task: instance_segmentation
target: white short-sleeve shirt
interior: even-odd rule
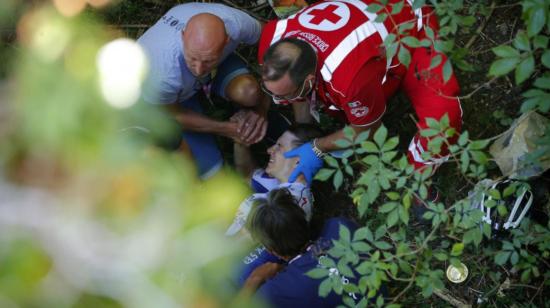
[[[202,13],[209,13],[217,16],[223,20],[230,40],[223,52],[221,62],[231,53],[235,50],[240,43],[253,44],[258,41],[261,31],[261,26],[259,22],[250,16],[243,12],[221,4],[209,3],[187,3],[173,7],[154,25],[145,32],[137,41],[144,49],[149,61],[150,71],[142,95],[145,101],[155,104],[167,104],[184,101],[194,95],[197,90],[196,84],[197,80],[191,73],[185,63],[183,55],[183,44],[181,33],[185,28],[186,24],[192,16]]]

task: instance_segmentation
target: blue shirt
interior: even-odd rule
[[[257,295],[267,301],[271,306],[278,307],[335,307],[342,304],[342,296],[332,292],[324,299],[318,295],[319,284],[324,280],[307,277],[306,273],[319,266],[319,259],[315,252],[328,250],[332,245],[332,239],[337,240],[339,237],[339,229],[340,225],[344,225],[353,233],[357,228],[356,224],[344,218],[333,218],[326,221],[319,239],[303,254],[291,260],[284,270],[279,273],[273,278],[264,283],[257,291]],[[356,293],[356,303],[362,298]],[[343,281],[348,278],[342,276]]]
[[[192,96],[201,88],[197,86],[197,80],[192,74],[185,63],[183,55],[183,43],[181,34],[190,18],[201,13],[209,13],[217,16],[223,20],[228,35],[230,39],[223,52],[220,63],[231,53],[235,50],[240,43],[253,44],[258,41],[261,31],[261,26],[259,22],[245,13],[221,4],[207,3],[187,3],[172,8],[154,25],[143,34],[137,41],[144,49],[149,61],[149,75],[143,90],[142,96],[145,101],[156,104],[167,104],[184,101]]]

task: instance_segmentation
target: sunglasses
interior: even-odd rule
[[[271,96],[276,103],[278,102],[285,101],[290,102],[300,100],[302,100],[306,94],[307,95],[313,88],[313,85],[311,79],[307,80],[304,80],[304,81],[297,95],[293,96],[279,96],[275,94],[266,88],[265,83],[262,81],[260,84],[262,91],[263,91],[270,96]],[[309,90],[306,91],[306,81],[309,81]]]

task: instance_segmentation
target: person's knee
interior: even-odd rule
[[[258,83],[254,77],[248,74],[238,76],[231,80],[227,87],[225,91],[226,97],[231,101],[241,106],[246,107],[254,107],[259,103],[261,91]]]

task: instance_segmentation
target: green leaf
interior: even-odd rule
[[[496,200],[500,200],[501,199],[501,195],[499,190],[497,189],[490,189],[488,192],[489,196],[494,199]]]
[[[398,204],[394,202],[389,202],[391,203],[387,203],[380,207],[378,211],[380,213],[387,213],[391,211],[396,208]]]
[[[542,7],[534,8],[532,14],[528,20],[527,21],[527,32],[530,38],[536,35],[541,31],[543,27],[546,22],[546,17],[547,11],[546,13],[543,5]]]
[[[373,4],[368,5],[367,11],[371,13],[376,13],[382,9],[383,7],[380,5],[375,3],[371,3]]]
[[[405,224],[408,224],[409,222],[409,213],[407,209],[408,208],[403,207],[399,207],[398,210],[400,220]]]
[[[397,222],[399,218],[397,210],[392,210],[387,217],[386,221],[386,225],[387,224],[389,228],[390,227],[394,226]]]
[[[458,256],[462,254],[464,247],[464,243],[456,243],[452,245],[451,255],[454,256]]]
[[[324,280],[323,281],[319,286],[318,292],[319,296],[324,298],[325,297],[331,292],[332,288],[332,282],[330,278],[328,278]]]
[[[366,130],[359,133],[354,142],[357,144],[361,144],[363,142],[367,140],[370,134],[370,130]]]
[[[485,139],[487,140],[476,140],[471,142],[468,148],[472,150],[481,150],[485,148],[491,141],[490,139]]]
[[[516,190],[516,186],[514,185],[510,185],[504,189],[503,193],[503,197],[505,198],[512,195]]]
[[[426,25],[424,29],[428,38],[433,41],[435,38],[435,34],[432,28],[431,30],[431,27],[427,26]]]
[[[391,14],[394,15],[399,14],[402,10],[404,5],[404,1],[400,1],[392,5],[392,9]]]
[[[374,135],[374,140],[379,147],[383,147],[385,140],[386,140],[388,131],[384,125],[381,125],[377,130]]]
[[[340,148],[343,149],[349,148],[352,145],[350,141],[349,140],[341,139],[339,140],[337,140],[333,143],[336,145]]]
[[[460,160],[461,162],[461,169],[462,173],[466,173],[468,169],[468,167],[470,163],[470,157],[469,152],[465,151],[461,154]]]
[[[493,62],[489,70],[489,75],[492,76],[501,76],[506,74],[513,70],[517,65],[518,64],[520,59],[518,58],[504,58]]]
[[[545,50],[541,57],[541,61],[546,68],[550,68],[550,50]]]
[[[474,160],[475,161],[480,164],[485,164],[488,162],[488,158],[486,154],[484,152],[480,151],[471,151],[470,154]]]
[[[395,201],[399,199],[400,198],[400,194],[396,192],[387,192],[386,195],[390,200]]]
[[[334,168],[339,168],[339,166],[338,162],[335,158],[330,155],[325,155],[324,158],[325,162],[330,166]]]
[[[513,251],[511,255],[510,260],[512,264],[512,265],[516,265],[517,264],[519,260],[519,256],[517,252],[515,251]]]
[[[338,190],[341,185],[342,185],[343,181],[343,174],[341,170],[337,170],[337,171],[333,179],[333,184],[336,190]]]
[[[511,251],[499,251],[495,256],[495,263],[499,265],[504,265],[512,253]]]
[[[535,66],[535,61],[533,56],[530,56],[525,59],[516,67],[515,76],[515,80],[518,85],[530,77],[534,70]]]
[[[420,43],[420,42],[416,37],[410,36],[408,36],[403,38],[402,37],[401,41],[408,46],[412,48],[416,48],[421,46]],[[440,56],[440,57],[442,56],[438,55],[436,56]]]
[[[435,253],[434,256],[437,260],[442,261],[446,261],[448,258],[447,254],[443,252],[438,252],[440,253]]]
[[[372,250],[372,246],[371,246],[365,242],[361,241],[359,242],[353,242],[351,245],[354,251],[361,253],[363,253],[368,252]]]
[[[441,127],[439,121],[438,121],[434,118],[428,118],[430,117],[426,118],[426,123],[428,126],[429,127],[435,129],[440,130]]]
[[[420,8],[425,5],[425,0],[414,0],[412,5],[412,9],[415,10]]]
[[[340,225],[339,232],[339,239],[345,241],[345,242],[349,242],[351,241],[351,237],[349,229],[343,225]]]
[[[397,137],[392,137],[386,141],[382,147],[382,151],[388,151],[394,149],[399,143],[399,138]]]
[[[525,51],[531,51],[531,48],[529,38],[525,32],[521,31],[519,31],[516,36],[513,42],[513,44],[517,49]]]
[[[548,37],[541,35],[536,35],[533,41],[534,48],[539,49],[546,49],[548,45],[549,39]]]
[[[458,140],[458,144],[461,146],[465,146],[469,139],[469,135],[468,131],[464,131],[460,136]]]
[[[311,270],[306,273],[306,275],[314,279],[318,279],[326,277],[328,274],[328,270],[323,268],[316,268],[312,270]]]
[[[378,153],[379,151],[378,147],[372,142],[370,141],[366,141],[362,143],[362,148],[366,150],[367,153]]]
[[[370,232],[370,237],[369,241],[372,241],[372,233],[369,229],[368,227],[363,227],[356,230],[353,237],[353,241],[360,241],[366,239],[369,235]]]
[[[323,168],[316,174],[314,178],[317,180],[324,181],[325,181],[332,176],[332,174],[337,170],[333,169],[329,169]]]
[[[384,241],[377,241],[373,243],[378,249],[385,250],[391,249],[393,247],[390,244]]]
[[[496,55],[502,58],[506,58],[519,57],[520,53],[514,48],[508,45],[502,45],[494,48],[492,50]]]
[[[344,136],[349,140],[353,140],[353,139],[355,135],[355,130],[350,126],[346,126],[343,128]]]
[[[535,86],[542,89],[546,89],[550,90],[550,77],[539,77],[541,78],[537,78],[534,83]]]
[[[431,59],[430,70],[437,67],[441,64],[442,60],[442,56],[439,54],[436,55],[436,56]]]
[[[448,58],[443,67],[443,78],[445,83],[449,80],[453,72],[452,64],[450,58],[449,60]]]
[[[374,21],[376,23],[382,23],[386,20],[388,15],[384,13],[379,13],[381,14],[378,14]]]
[[[360,240],[365,239],[371,242],[375,241],[374,240],[374,238],[373,234],[368,227],[363,227],[359,229],[358,229],[355,234],[354,237],[354,241],[356,240]]]
[[[428,129],[424,129],[420,131],[421,136],[426,137],[432,137],[439,134],[441,132],[437,129],[434,129],[430,128]]]

